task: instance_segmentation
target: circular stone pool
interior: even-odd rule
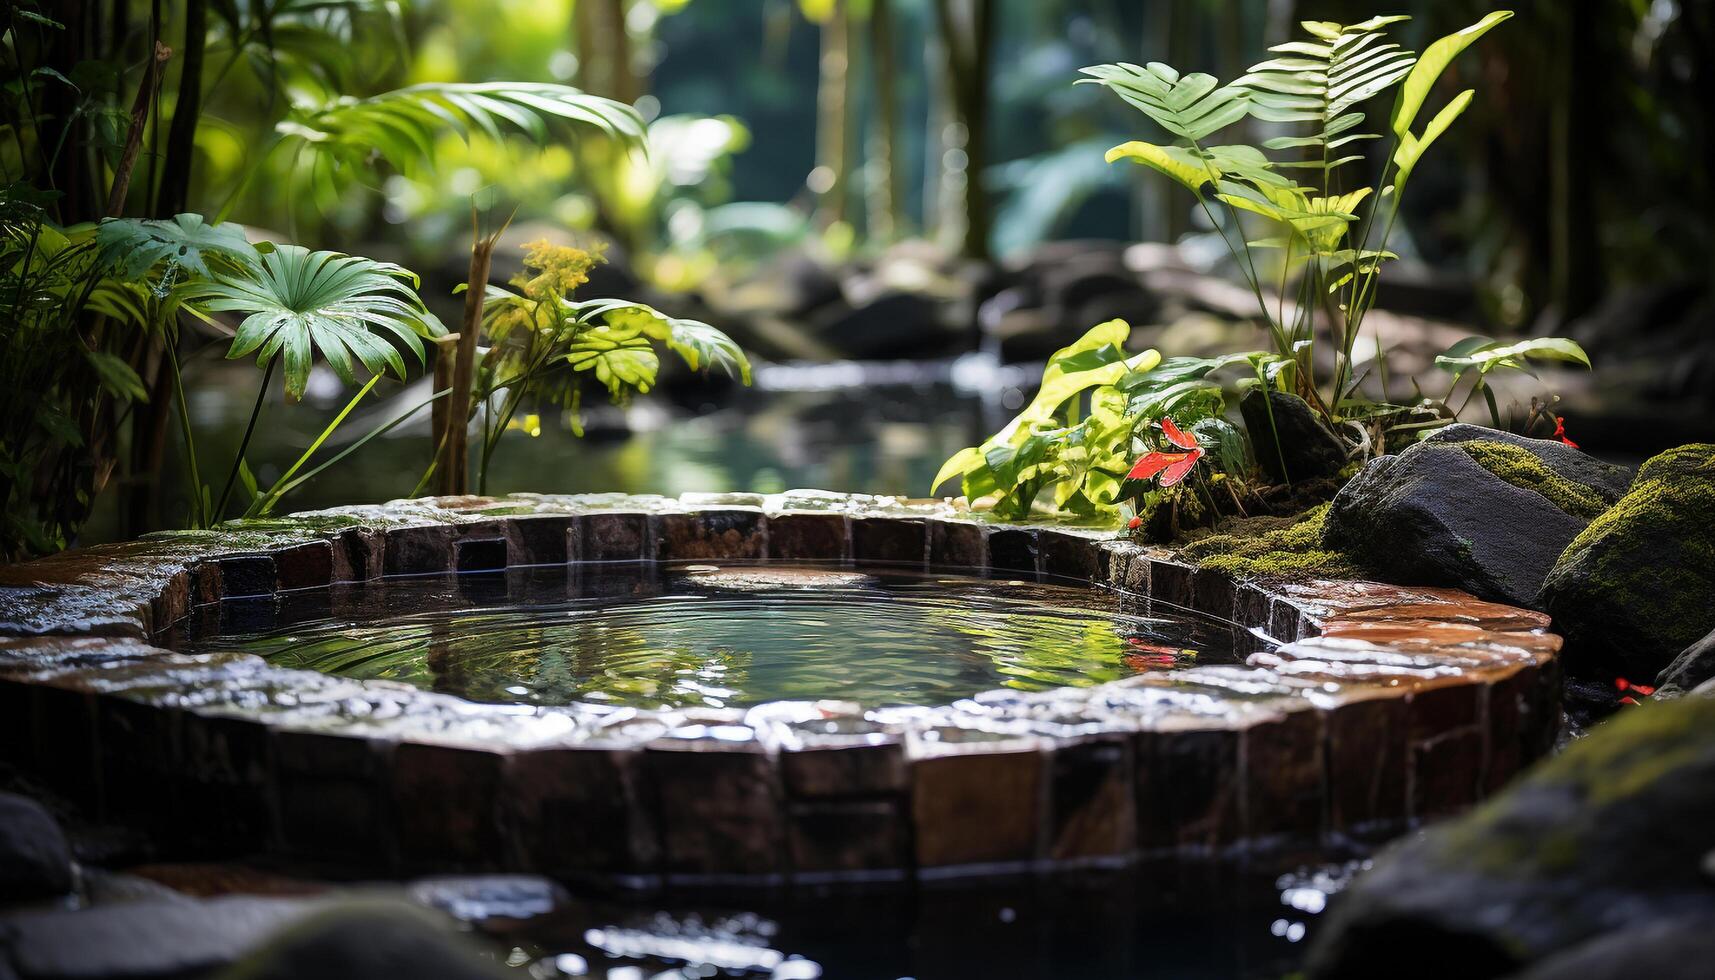
[[[1090,529],[998,525],[950,503],[803,492],[767,496],[442,498],[332,511],[86,549],[0,570],[0,756],[108,819],[133,820],[176,846],[339,859],[367,869],[510,869],[636,885],[856,881],[1011,873],[1182,854],[1369,839],[1473,804],[1551,746],[1559,718],[1557,646],[1545,616],[1445,590],[1353,581],[1243,581]],[[1189,607],[1213,619],[1163,615]]]
[[[773,701],[839,700],[870,706],[947,704],[997,688],[1032,692],[1096,685],[1148,672],[1239,661],[1238,653],[1262,646],[1229,622],[1156,602],[1145,615],[1136,601],[1082,587],[884,568],[688,564],[663,568],[637,563],[579,572],[566,565],[484,575],[407,577],[295,597],[287,620],[251,629],[240,618],[222,631],[218,604],[193,617],[181,649],[194,653],[240,652],[260,655],[273,664],[365,680],[391,680],[480,702],[539,705],[585,702],[655,709],[748,707]]]

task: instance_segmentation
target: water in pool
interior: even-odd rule
[[[1145,671],[1232,660],[1248,639],[1228,623],[1156,603],[1146,615],[1134,601],[1088,588],[865,568],[694,565],[658,570],[648,566],[520,569],[501,574],[409,578],[288,596],[268,620],[245,622],[244,609],[206,610],[185,646],[195,651],[238,650],[263,655],[278,664],[358,678],[384,678],[490,703],[557,704],[584,701],[643,707],[743,706],[783,699],[842,699],[870,705],[945,703],[999,687],[1027,690],[1097,684]]]

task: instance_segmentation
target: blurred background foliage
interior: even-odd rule
[[[1584,344],[1598,370],[1569,379],[1528,379],[1507,395],[1516,405],[1557,390],[1571,431],[1588,447],[1625,456],[1715,434],[1715,145],[1715,2],[1707,0],[881,0],[26,0],[6,7],[64,18],[62,34],[9,24],[70,76],[6,80],[11,105],[27,105],[32,82],[61,117],[78,114],[84,180],[61,181],[60,221],[100,216],[99,174],[113,166],[156,39],[176,50],[164,68],[125,214],[196,212],[243,222],[255,237],[399,261],[422,275],[422,298],[447,323],[458,320],[473,206],[496,222],[517,210],[493,272],[503,282],[535,239],[603,246],[607,258],[579,297],[640,296],[664,310],[725,328],[759,363],[755,392],[681,386],[665,374],[654,401],[591,410],[583,442],[548,423],[535,450],[498,466],[491,490],[765,490],[818,484],[835,490],[921,493],[941,458],[988,433],[1026,401],[1045,357],[1111,316],[1131,321],[1133,345],[1197,357],[1256,346],[1255,328],[1219,239],[1178,189],[1101,158],[1107,146],[1157,133],[1122,101],[1072,81],[1086,64],[1159,60],[1231,81],[1304,19],[1356,22],[1381,12],[1412,15],[1392,33],[1415,49],[1506,4],[1518,15],[1451,68],[1441,98],[1467,86],[1483,93],[1419,171],[1392,248],[1404,256],[1380,291],[1378,337],[1404,357],[1392,398],[1435,385],[1433,355],[1472,331],[1499,337],[1566,334]],[[567,84],[632,105],[647,124],[648,154],[633,153],[586,126],[547,126],[491,105],[487,125],[451,120],[425,134],[373,118],[368,129],[327,129],[325,113],[406,86],[500,81]],[[415,426],[403,426],[300,495],[301,507],[402,496],[427,455]],[[187,350],[191,408],[221,454],[238,445],[253,381]],[[259,432],[251,457],[259,479],[278,475],[344,400],[335,378],[318,368],[300,410]],[[195,38],[202,38],[201,103],[182,96]],[[133,479],[175,479],[156,451]],[[188,161],[175,130],[179,118],[199,119]],[[1248,119],[1231,135],[1250,144],[1276,135]],[[1366,165],[1372,183],[1387,149],[1375,142]],[[108,521],[94,535],[127,534],[125,521]],[[302,153],[308,142],[338,143],[338,152]]]
[[[516,79],[563,82],[636,104],[651,123],[649,160],[588,141],[537,145],[529,136],[443,135],[428,160],[320,200],[285,153],[244,190],[234,213],[289,235],[352,247],[384,242],[421,264],[459,251],[471,195],[518,205],[520,218],[603,232],[626,249],[639,273],[667,289],[691,289],[727,263],[749,261],[815,233],[837,257],[915,234],[1002,257],[1056,237],[1172,241],[1197,232],[1187,201],[1100,160],[1096,152],[1138,131],[1135,113],[1068,80],[1085,63],[1156,58],[1231,78],[1302,17],[1352,22],[1373,13],[1371,2],[1304,0],[1105,2],[1101,0],[453,0],[229,3],[209,52],[219,72],[198,144],[205,160],[191,204],[213,213],[275,124],[273,72],[285,76],[284,97],[306,103],[422,82]],[[1715,100],[1715,17],[1709,3],[1672,0],[1534,0],[1462,70],[1480,78],[1485,94],[1422,177],[1409,217],[1409,252],[1474,286],[1483,317],[1504,328],[1587,312],[1615,287],[1708,275],[1712,264],[1711,105]],[[1388,7],[1415,15],[1398,33],[1418,43],[1471,22],[1491,5],[1471,0],[1415,0]],[[973,153],[950,75],[981,61],[982,147]],[[973,164],[982,170],[974,215],[964,192]],[[987,46],[986,57],[947,55],[973,44]],[[967,246],[963,229],[974,222],[988,234]]]

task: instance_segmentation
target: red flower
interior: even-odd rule
[[[1205,453],[1194,437],[1185,433],[1168,417],[1164,417],[1161,422],[1163,433],[1170,444],[1184,451],[1178,452],[1151,451],[1140,459],[1128,474],[1129,479],[1149,479],[1160,474],[1160,487],[1166,488],[1172,487],[1184,479]]]
[[[1134,516],[1128,521],[1127,526],[1130,530],[1135,530],[1142,526],[1143,520],[1141,516]]]
[[[1567,446],[1574,448],[1578,448],[1578,444],[1567,437],[1565,433],[1565,418],[1560,416],[1555,416],[1555,420],[1556,426],[1553,434],[1553,438],[1557,439]]]

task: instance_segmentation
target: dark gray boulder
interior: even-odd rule
[[[5,950],[17,975],[34,980],[53,978],[148,978],[185,976],[225,966],[280,928],[305,916],[315,905],[305,900],[245,897],[228,897],[199,901],[135,901],[76,910],[58,910],[18,914],[0,920],[0,950]]]
[[[1483,599],[1533,607],[1544,578],[1569,543],[1587,526],[1588,517],[1571,514],[1553,497],[1532,486],[1516,484],[1484,467],[1464,446],[1421,442],[1400,453],[1371,460],[1336,496],[1325,519],[1324,546],[1343,553],[1379,577],[1396,583],[1461,588]]]
[[[1336,476],[1349,461],[1346,447],[1321,416],[1302,399],[1292,394],[1271,390],[1265,394],[1261,388],[1254,388],[1241,399],[1240,408],[1258,463],[1269,478],[1275,482],[1303,481]]]
[[[1655,980],[1704,980],[1715,967],[1715,917],[1694,917],[1644,925],[1619,933],[1611,933],[1544,960],[1516,976],[1513,980],[1634,980],[1645,977]]]
[[[1690,691],[1715,677],[1715,630],[1685,650],[1666,668],[1659,674],[1655,682],[1658,688],[1679,692]]]
[[[1537,457],[1546,467],[1562,477],[1592,489],[1610,506],[1628,491],[1634,474],[1630,468],[1609,463],[1556,440],[1535,439],[1505,431],[1467,423],[1457,423],[1434,431],[1422,441],[1433,443],[1461,443],[1479,441],[1494,441],[1525,449]]]
[[[1645,461],[1625,496],[1596,520],[1562,554],[1541,587],[1541,604],[1553,617],[1556,631],[1564,636],[1569,667],[1587,672],[1624,676],[1635,680],[1655,677],[1686,649],[1715,628],[1715,443],[1680,446]]]
[[[1715,698],[1691,697],[1628,709],[1536,768],[1488,804],[1386,852],[1340,898],[1311,951],[1309,975],[1324,980],[1343,978],[1454,976],[1476,978],[1505,976],[1605,934],[1631,936],[1632,930],[1672,919],[1715,917],[1715,882],[1707,858],[1715,848]]]
[[[0,961],[26,980],[178,978],[221,971],[220,977],[243,978],[340,980],[363,977],[409,977],[427,980],[468,980],[507,975],[482,957],[446,916],[396,899],[349,897],[303,899],[228,895],[208,900],[134,901],[82,909],[23,913],[0,919]]]
[[[66,837],[57,822],[41,805],[28,798],[12,794],[0,793],[0,905],[49,899],[72,892],[74,885],[72,857]]]

